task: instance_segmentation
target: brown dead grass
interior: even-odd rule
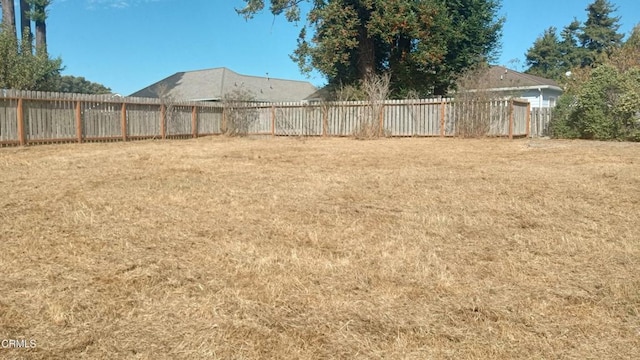
[[[640,148],[635,144],[560,141],[425,139],[398,139],[364,142],[345,139],[232,139],[215,137],[194,140],[46,146],[0,149],[0,339],[36,339],[37,349],[0,349],[0,358],[59,359],[197,359],[318,359],[322,358],[387,359],[635,359],[640,358]]]

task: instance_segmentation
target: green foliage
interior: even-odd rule
[[[83,77],[67,76],[61,76],[58,81],[57,85],[57,89],[54,91],[69,93],[96,94],[107,94],[111,93],[111,89],[101,84],[92,82],[87,80]]]
[[[46,9],[51,3],[51,0],[27,0],[27,2],[30,6],[31,10],[29,15],[32,20],[40,22],[45,21],[48,15]]]
[[[557,28],[551,27],[546,30],[542,36],[537,39],[527,53],[526,58],[527,63],[530,67],[527,72],[534,75],[555,79],[559,78],[568,70],[564,65],[563,53],[560,42],[557,35]]]
[[[572,71],[572,75],[565,83],[566,87],[565,92],[559,99],[550,127],[552,136],[562,138],[576,138],[606,140],[619,140],[640,141],[640,25],[636,26],[627,41],[621,44],[623,35],[617,34],[619,18],[609,16],[615,9],[607,0],[597,0],[588,7],[589,17],[579,34],[574,22],[572,30],[562,35],[567,46],[575,45],[575,53],[580,54],[573,59],[582,59]],[[576,44],[575,39],[580,39],[580,47]]]
[[[553,114],[551,122],[549,124],[549,131],[552,137],[557,138],[569,138],[573,139],[581,136],[575,127],[569,125],[569,119],[575,107],[576,102],[576,98],[575,94],[566,92],[558,100],[556,107],[553,110]]]
[[[616,9],[608,0],[596,0],[587,7],[588,18],[583,25],[576,19],[563,29],[558,39],[557,29],[552,27],[548,29],[536,40],[531,48],[527,51],[526,58],[529,68],[526,72],[532,74],[556,80],[563,81],[566,72],[578,67],[596,66],[605,62],[607,57],[611,55],[621,45],[624,35],[618,33],[620,18],[610,16]]]
[[[638,141],[640,132],[640,68],[635,68],[622,72],[610,64],[605,64],[599,66],[589,73],[585,81],[570,88],[566,94],[561,97],[554,115],[554,120],[551,125],[551,129],[553,137],[562,137],[604,140],[629,140]]]
[[[32,46],[28,41],[28,34],[24,34],[25,38],[21,42],[17,42],[15,38],[10,32],[4,31],[0,31],[0,88],[10,89],[52,91],[56,90],[59,74],[62,68],[62,62],[60,58],[52,59],[45,53],[32,54]]]
[[[298,41],[298,46],[291,57],[305,73],[315,69],[326,75],[330,86],[358,85],[370,75],[391,73],[392,97],[411,92],[423,95],[444,94],[454,85],[456,77],[469,67],[493,57],[499,45],[503,20],[496,17],[500,6],[500,0],[313,0],[306,0],[313,5],[308,13],[306,25],[302,27]],[[245,0],[247,6],[237,12],[247,18],[264,9],[265,4],[271,4],[270,10],[274,15],[285,14],[289,21],[300,21],[300,0]]]
[[[589,50],[589,55],[583,59],[583,66],[587,66],[598,62],[603,54],[610,55],[614,49],[620,46],[624,35],[618,33],[620,17],[612,17],[611,14],[617,10],[608,0],[596,0],[587,7],[588,18],[579,37],[583,48]]]
[[[640,24],[635,26],[631,34],[622,47],[613,53],[609,58],[611,63],[619,69],[625,71],[634,67],[640,68]]]

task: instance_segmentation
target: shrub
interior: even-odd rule
[[[243,88],[238,88],[226,94],[223,99],[225,125],[223,131],[227,136],[244,136],[248,135],[251,125],[257,121],[259,116],[258,110],[250,105],[255,100],[255,96],[248,90]]]
[[[380,137],[384,133],[380,123],[380,119],[384,110],[384,101],[388,99],[390,91],[390,76],[388,73],[380,75],[371,75],[361,82],[361,89],[365,96],[368,104],[367,109],[362,116],[358,127],[354,135],[359,139],[371,139]]]
[[[455,118],[455,134],[460,137],[471,138],[485,137],[490,134],[492,120],[499,122],[501,115],[495,110],[492,111],[492,102],[500,99],[506,94],[493,91],[491,89],[496,86],[495,82],[491,77],[490,68],[484,64],[468,70],[457,79],[456,86],[457,89],[454,96],[455,102],[454,112]],[[502,116],[503,119],[507,117]]]
[[[634,68],[621,72],[613,66],[605,64],[594,69],[583,83],[569,88],[566,94],[562,96],[554,113],[554,119],[551,124],[552,137],[577,138],[601,140],[628,140],[637,141],[640,128],[637,117],[640,113],[640,69]]]

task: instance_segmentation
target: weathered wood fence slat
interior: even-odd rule
[[[461,104],[450,98],[397,100],[389,100],[375,104],[364,101],[328,102],[251,103],[230,109],[219,103],[195,102],[179,102],[165,103],[158,99],[121,97],[110,95],[86,95],[7,90],[0,90],[0,145],[20,145],[56,142],[112,141],[154,138],[187,138],[224,133],[233,111],[241,111],[248,134],[279,136],[352,136],[366,124],[377,125],[381,135],[397,137],[444,137],[457,135],[457,128],[460,124],[462,111],[487,118],[489,122],[488,135],[504,137],[545,136],[551,113],[531,109],[528,101],[516,99],[495,100],[487,103]]]

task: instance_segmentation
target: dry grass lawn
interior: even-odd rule
[[[539,140],[396,139],[368,141],[344,139],[235,139],[213,137],[190,140],[0,148],[0,339],[34,339],[36,349],[0,349],[0,358],[53,359],[328,359],[640,359],[640,144]]]

